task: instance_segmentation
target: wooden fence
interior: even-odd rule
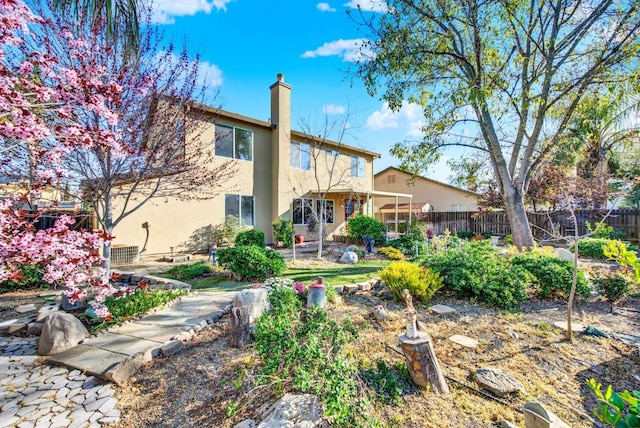
[[[68,215],[74,219],[75,223],[68,227],[72,230],[79,230],[83,229],[88,231],[92,231],[97,228],[96,221],[94,213],[81,211],[77,212],[61,211],[53,211],[48,211],[37,219],[36,224],[36,230],[44,230],[52,228],[57,220],[63,215]]]
[[[466,230],[476,233],[488,232],[493,235],[504,236],[511,234],[511,230],[507,214],[501,211],[493,212],[441,212],[413,213],[415,218],[437,234],[442,234],[447,229],[452,233],[459,231]],[[555,211],[548,213],[529,213],[528,217],[534,236],[539,239],[544,239],[550,237],[554,230],[565,236],[574,234],[574,225],[569,213],[565,211]],[[603,222],[617,230],[625,231],[627,241],[639,242],[640,233],[640,210],[613,210]],[[594,223],[601,221],[606,213],[601,210],[581,210],[576,212],[579,236],[588,233],[586,222]],[[393,223],[396,219],[396,213],[377,213],[376,218],[386,223]],[[406,222],[409,218],[409,213],[398,213],[397,220]]]

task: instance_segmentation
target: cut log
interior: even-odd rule
[[[402,334],[399,338],[406,361],[408,370],[414,383],[419,386],[424,388],[430,385],[431,390],[435,392],[444,394],[449,393],[449,389],[445,379],[441,372],[435,352],[431,340],[427,333],[419,331],[418,337],[411,339]]]
[[[231,308],[229,312],[229,326],[230,330],[229,337],[229,344],[231,347],[243,349],[250,341],[251,337],[250,321],[251,309],[250,307],[238,307],[234,308]]]

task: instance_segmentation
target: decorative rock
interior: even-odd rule
[[[59,303],[54,303],[56,304],[52,305],[47,304],[41,307],[38,311],[36,315],[35,322],[43,322],[51,313],[59,311]]]
[[[557,257],[563,260],[567,260],[572,261],[574,260],[574,256],[572,252],[566,249],[562,248],[554,248],[553,251]]]
[[[27,335],[30,336],[39,336],[41,333],[43,327],[43,323],[37,322],[33,322],[35,323],[29,323],[27,327]]]
[[[468,348],[474,348],[478,346],[478,341],[472,338],[462,335],[454,335],[449,338],[450,341]]]
[[[255,289],[249,289],[243,290],[237,293],[234,298],[233,303],[233,308],[246,307],[250,308],[250,323],[252,323],[263,313],[269,309],[268,292],[266,288],[257,288]]]
[[[527,402],[524,407],[524,416],[526,428],[568,428],[570,427],[554,414],[546,409],[542,404],[535,402]]]
[[[520,381],[519,381],[509,373],[495,368],[483,368],[476,370],[474,374],[477,382],[480,386],[488,390],[495,395],[499,397],[505,397],[512,393],[524,391],[524,387]]]
[[[23,313],[35,311],[37,309],[35,305],[33,304],[26,304],[28,305],[23,305],[17,306],[14,310],[19,313]]]
[[[344,285],[344,292],[349,293],[355,293],[357,290],[358,292],[358,285],[356,284],[347,284],[349,285]]]
[[[303,427],[307,428],[322,427],[326,425],[322,417],[322,412],[318,398],[310,394],[295,395],[291,394],[286,394],[273,405],[273,410],[256,428],[283,427]]]
[[[166,357],[170,356],[180,351],[184,348],[183,342],[180,340],[174,340],[169,342],[160,348],[160,352]]]
[[[388,312],[383,306],[379,305],[375,307],[374,308],[372,312],[374,317],[374,318],[380,321],[386,321],[388,317]]]
[[[502,420],[501,423],[501,428],[517,428],[517,426],[510,422],[505,420]]]
[[[442,315],[446,314],[455,313],[456,309],[450,307],[445,305],[437,304],[439,305],[434,305],[429,307],[429,310],[438,314]]]
[[[350,264],[356,264],[358,261],[358,255],[354,252],[350,251],[346,251],[341,257],[340,260],[341,263]]]
[[[85,307],[85,305],[83,301],[77,301],[73,304],[69,302],[69,297],[63,294],[60,306],[63,310],[68,312],[70,311],[74,311],[79,310]]]
[[[349,245],[345,250],[345,252],[354,252],[359,248],[355,245]]]
[[[343,294],[344,290],[344,285],[338,285],[334,286],[334,287],[337,294]]]
[[[60,311],[51,314],[47,317],[44,323],[38,347],[39,354],[44,355],[54,355],[62,352],[75,346],[89,334],[82,322],[72,315],[65,312]]]
[[[358,283],[358,289],[362,291],[370,291],[372,287],[370,283],[368,282],[364,282],[362,283]]]
[[[581,324],[572,322],[572,332],[583,332],[586,328]],[[554,326],[562,329],[566,331],[568,330],[568,329],[566,321],[559,321],[553,323]]]

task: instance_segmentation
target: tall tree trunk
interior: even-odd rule
[[[532,248],[534,245],[534,241],[527,215],[524,203],[523,195],[517,191],[511,182],[503,184],[503,198],[509,221],[513,238],[514,245],[519,248]]]
[[[105,199],[104,208],[105,209],[103,222],[104,232],[110,236],[113,236],[114,225],[113,224],[113,208],[110,196],[108,194],[103,198]],[[111,241],[106,241],[103,245],[103,255],[104,259],[102,265],[103,269],[105,269],[107,275],[111,274],[110,273],[111,261]]]

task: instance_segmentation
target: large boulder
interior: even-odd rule
[[[315,428],[328,426],[322,416],[322,412],[319,399],[313,395],[309,394],[296,395],[292,394],[286,394],[269,409],[269,415],[256,427],[261,428],[283,427],[300,428]]]
[[[257,288],[253,289],[249,289],[243,290],[237,293],[234,298],[233,303],[234,308],[246,307],[250,309],[250,322],[252,325],[257,318],[270,308],[268,297],[268,290],[265,288]]]
[[[521,382],[517,380],[514,376],[507,372],[494,368],[487,367],[476,370],[475,375],[476,380],[479,385],[499,397],[505,397],[510,394],[522,391],[524,393],[524,387]]]
[[[38,351],[40,355],[54,355],[65,351],[76,346],[82,340],[87,337],[89,333],[80,320],[73,315],[62,311],[54,312],[47,316],[44,322],[39,342]]]
[[[358,246],[356,245],[349,245],[345,250],[345,252],[355,252],[358,248]]]
[[[557,257],[563,260],[567,260],[572,261],[574,260],[574,256],[572,252],[564,248],[554,248],[553,251]]]
[[[355,252],[351,251],[347,251],[341,256],[340,261],[341,263],[350,264],[356,264],[358,261],[358,256]]]

